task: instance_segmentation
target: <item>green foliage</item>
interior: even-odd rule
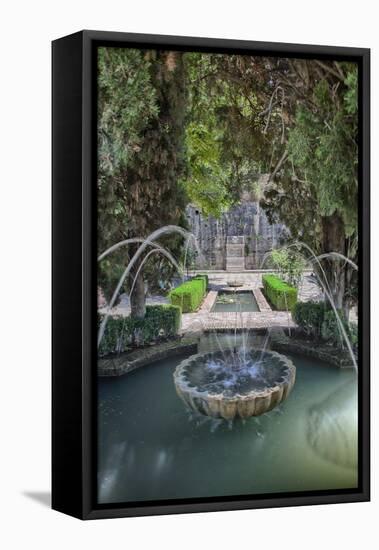
[[[358,111],[358,71],[353,69],[353,70],[350,69],[345,80],[345,84],[348,89],[344,95],[345,107],[347,112],[351,115],[356,115]]]
[[[151,83],[150,71],[152,65],[140,50],[107,47],[98,49],[98,252],[102,252],[113,244],[128,237],[130,216],[128,205],[128,190],[125,184],[125,175],[140,151],[143,134],[150,120],[157,117],[158,113],[155,90]],[[120,249],[99,264],[98,281],[107,299],[110,298],[123,271],[128,257],[128,250]]]
[[[208,288],[209,279],[207,274],[198,274],[191,280],[202,280],[203,282],[204,288],[204,292],[206,292]]]
[[[319,254],[333,250],[356,260],[358,165],[358,71],[355,63],[248,56],[114,48],[99,48],[98,69],[98,234],[99,252],[121,239],[136,236],[146,236],[157,227],[168,224],[185,225],[184,209],[188,201],[195,203],[205,215],[219,216],[239,200],[243,190],[251,190],[267,210],[271,221],[281,221],[290,229],[293,238],[303,241]],[[99,270],[99,284],[108,298],[129,257],[123,248],[101,264]],[[168,287],[173,270],[165,260],[154,254],[142,273],[150,289]],[[281,275],[289,284],[296,284],[301,270],[300,262],[293,256],[282,255],[275,259],[281,264]],[[338,287],[350,289],[355,285],[351,277],[344,277],[350,267],[342,268],[337,277],[327,264],[325,269],[333,295],[338,295]],[[167,237],[161,243],[180,258],[182,239]],[[256,190],[257,174],[271,173],[270,184]],[[337,227],[338,231],[330,232],[328,227]],[[357,299],[348,289],[352,301]]]
[[[262,277],[264,288],[264,294],[275,308],[279,310],[286,310],[291,311],[297,302],[297,289],[288,284],[274,275],[265,274]]]
[[[149,58],[137,49],[104,47],[98,49],[98,95],[99,118],[98,122],[99,132],[99,167],[102,174],[116,175],[126,168],[139,151],[142,141],[142,133],[152,119],[158,116],[157,94],[151,83],[150,69],[151,65]]]
[[[98,68],[98,245],[100,253],[116,242],[131,237],[145,237],[159,227],[169,224],[186,226],[184,211],[187,199],[180,182],[185,173],[184,131],[185,127],[186,94],[183,59],[183,54],[177,52],[105,47],[99,49]],[[108,299],[120,274],[136,250],[135,245],[117,251],[99,265],[99,283]],[[141,273],[150,288],[164,287],[173,275],[173,269],[162,256],[154,255]],[[167,235],[162,241],[162,246],[167,246],[174,255],[179,256],[184,239]],[[134,293],[132,300],[140,300],[145,298]]]
[[[311,194],[315,197],[317,208],[321,217],[328,217],[337,212],[344,220],[346,237],[352,236],[357,231],[357,195],[358,183],[357,168],[358,164],[357,133],[357,68],[352,65],[345,81],[346,87],[342,93],[341,102],[338,102],[331,85],[326,79],[320,80],[314,87],[311,107],[303,103],[297,107],[294,126],[289,133],[288,145],[289,157],[296,171],[302,176],[301,183],[307,186]]]
[[[354,349],[355,348],[358,346],[358,340],[359,336],[358,331],[358,324],[354,323],[349,323],[348,327],[349,329],[348,336],[349,334],[350,341]]]
[[[307,335],[317,338],[321,338],[321,332],[324,319],[325,309],[325,304],[321,302],[308,301],[310,302],[297,302],[292,311],[292,315],[295,322]]]
[[[99,251],[102,251],[118,240],[125,238],[128,228],[127,190],[124,185],[125,173],[140,151],[144,132],[149,122],[158,116],[158,108],[156,98],[156,91],[152,85],[150,76],[151,64],[141,51],[135,49],[106,47],[98,49],[98,203]]]
[[[294,250],[289,250],[284,248],[282,249],[272,250],[271,257],[274,265],[280,272],[279,276],[291,286],[297,286],[302,276],[302,274],[306,266],[304,258]]]
[[[98,284],[101,288],[106,299],[108,302],[110,300],[123,273],[126,267],[121,263],[123,259],[123,254],[119,252],[119,253],[116,252],[114,257],[112,256],[103,260],[102,261],[98,268]],[[124,256],[125,258],[125,251]]]
[[[311,302],[297,302],[292,312],[293,318],[295,322],[307,335],[326,342],[338,348],[345,348],[346,344],[342,334],[340,325],[336,317],[335,311],[322,302]],[[357,325],[347,322],[342,312],[338,311],[337,313],[346,331],[348,337],[353,347],[357,345],[358,341],[358,336]]]
[[[187,158],[189,170],[188,178],[183,181],[183,185],[191,202],[195,204],[201,208],[204,215],[212,215],[218,218],[224,210],[230,205],[230,199],[227,187],[227,174],[221,163],[220,154],[220,143],[221,133],[214,129],[210,128],[201,122],[196,123],[190,122],[187,127],[186,132],[186,138]]]
[[[99,355],[104,356],[113,353],[120,353],[132,347],[137,347],[141,346],[164,339],[175,336],[180,328],[181,318],[181,309],[173,305],[146,306],[146,316],[142,319],[136,319],[131,317],[113,316],[109,317],[101,344],[99,350]],[[98,321],[100,325],[103,316],[99,316]]]
[[[285,125],[284,134],[276,127],[272,148],[275,159],[283,155],[285,159],[263,199],[270,221],[280,219],[290,231],[293,238],[310,246],[317,255],[332,251],[339,252],[357,262],[357,239],[358,137],[358,67],[356,63],[301,61],[289,61],[289,68],[280,84],[285,91],[286,96],[282,112]],[[334,299],[340,308],[356,302],[356,293],[351,293],[354,277],[349,266],[325,261],[323,265]],[[281,79],[281,69],[272,77]],[[280,148],[278,132],[282,137]],[[276,111],[281,110],[277,104]]]
[[[200,276],[187,281],[171,291],[169,297],[172,304],[180,307],[183,313],[193,312],[197,310],[203,299],[206,292],[207,281],[204,276]]]
[[[322,322],[321,335],[322,339],[339,348],[344,348],[346,345],[341,329],[340,325],[333,310],[329,309],[325,313],[323,323]],[[352,345],[355,346],[358,340],[357,326],[347,321],[341,311],[338,311],[337,314],[344,327],[348,337]]]
[[[224,75],[220,65],[222,56],[197,53],[187,53],[186,58],[187,80],[189,99],[187,115],[186,142],[188,169],[187,177],[183,179],[183,185],[191,202],[197,205],[205,215],[211,215],[217,218],[226,210],[240,199],[242,185],[250,184],[252,167],[257,168],[255,160],[254,149],[259,141],[260,134],[258,130],[252,135],[252,130],[255,126],[251,119],[251,106],[257,102],[253,91],[246,97],[230,75]]]

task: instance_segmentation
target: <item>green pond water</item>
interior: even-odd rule
[[[254,294],[250,291],[240,292],[219,292],[216,299],[214,306],[212,308],[212,312],[258,312],[259,310]]]
[[[99,379],[98,390],[98,499],[99,503],[114,503],[153,500],[226,496],[331,489],[354,488],[357,484],[357,380],[354,370],[339,369],[312,359],[290,355],[297,369],[296,383],[290,396],[281,406],[262,416],[230,424],[221,420],[191,415],[177,396],[173,381],[173,371],[183,357],[163,360],[120,377]],[[203,351],[217,349],[218,345],[225,346],[235,339],[231,335],[219,335],[217,344],[215,337],[204,338],[199,348]],[[253,344],[259,347],[263,343],[255,340]]]

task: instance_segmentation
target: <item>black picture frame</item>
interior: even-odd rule
[[[52,508],[81,519],[112,518],[116,517],[323,504],[366,501],[370,499],[370,200],[370,49],[258,42],[233,40],[121,33],[85,30],[52,42],[52,116],[53,243],[52,340]],[[359,207],[359,394],[359,488],[352,490],[325,491],[257,496],[146,502],[119,507],[95,504],[96,463],[96,400],[95,396],[96,374],[96,181],[96,49],[99,45],[186,50],[309,58],[348,60],[357,62],[359,67],[359,168],[360,184]]]

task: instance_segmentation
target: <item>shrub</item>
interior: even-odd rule
[[[322,325],[324,320],[325,306],[324,302],[316,302],[310,301],[308,302],[298,302],[296,303],[292,312],[294,321],[306,334],[320,338],[321,336]]]
[[[172,305],[175,305],[180,307],[183,313],[194,312],[200,305],[206,292],[206,280],[203,275],[202,277],[194,278],[180,285],[169,293],[169,298]]]
[[[159,305],[146,306],[146,314],[145,318],[149,326],[159,332],[159,331],[165,330],[165,336],[173,336],[177,334],[181,324],[181,312],[180,308],[174,305],[164,304]]]
[[[355,323],[350,323],[349,326],[349,335],[351,343],[354,348],[357,347],[358,343],[358,325]]]
[[[206,274],[199,274],[192,278],[194,279],[191,280],[202,280],[204,283],[204,294],[207,290],[208,288],[208,275]]]
[[[290,285],[297,286],[301,278],[306,265],[304,258],[295,250],[281,249],[277,250],[272,250],[271,257],[275,267],[279,270],[280,277]]]
[[[114,316],[109,317],[99,350],[99,355],[102,356],[113,353],[120,353],[132,346],[141,346],[170,337],[175,336],[180,328],[181,316],[181,312],[180,308],[174,305],[156,305],[146,307],[146,313],[144,319],[139,319],[130,317]],[[99,316],[98,321],[100,325],[103,316]]]
[[[321,333],[322,339],[328,342],[333,345],[341,348],[346,346],[344,338],[339,324],[336,318],[336,316],[333,310],[329,308],[329,310],[325,312],[324,319],[322,324]],[[349,324],[343,316],[342,312],[338,311],[339,318],[340,318],[346,331],[348,337],[352,344],[352,345],[356,345],[356,341],[354,343],[354,335],[356,340],[356,333],[354,330],[354,326]]]
[[[298,302],[292,311],[294,320],[305,333],[327,342],[332,345],[338,348],[345,348],[345,341],[342,335],[339,324],[336,318],[335,312],[329,306],[322,302],[308,302]],[[346,321],[341,311],[338,314],[346,331],[348,337],[353,347],[357,346],[358,337],[356,325]]]
[[[120,316],[110,316],[108,319],[104,334],[98,351],[99,356],[105,355],[109,353],[123,351],[126,349],[127,345],[123,340],[122,335],[124,328],[124,324],[128,325],[129,323],[128,319]],[[102,315],[98,315],[98,329],[104,316]]]
[[[285,282],[274,275],[263,275],[262,279],[264,287],[264,293],[271,303],[279,310],[292,310],[297,302],[297,289],[289,285]]]

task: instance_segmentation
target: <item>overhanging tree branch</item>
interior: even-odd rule
[[[272,173],[271,173],[268,181],[271,182],[273,181],[276,175],[279,171],[288,158],[288,150],[285,150],[284,152],[277,163]]]

